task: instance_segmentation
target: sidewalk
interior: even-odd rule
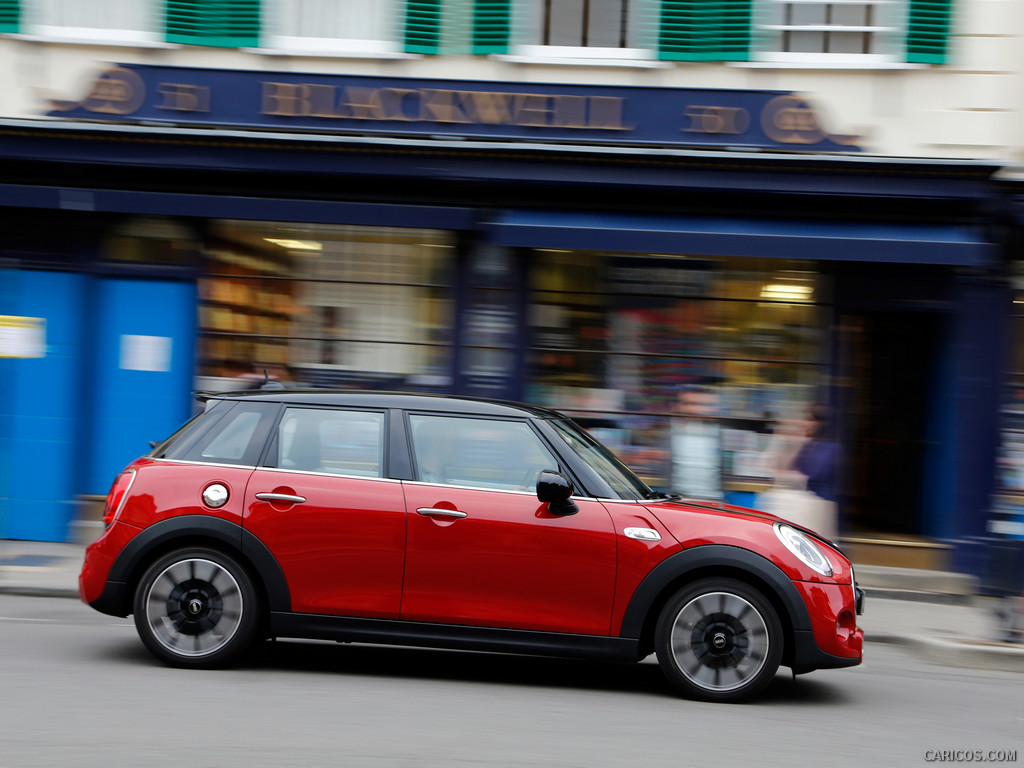
[[[859,565],[856,569],[858,581],[867,593],[865,614],[858,618],[867,642],[900,644],[928,661],[945,665],[994,670],[1024,672],[1024,642],[1008,643],[1000,639],[1001,628],[996,616],[996,601],[973,595],[973,580],[963,575]],[[84,555],[84,545],[72,543],[53,543],[0,540],[0,594],[77,598],[77,579]]]

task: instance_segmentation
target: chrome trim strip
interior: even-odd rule
[[[266,466],[253,468],[262,472],[271,472],[334,478],[373,481],[393,483],[401,483],[402,481],[394,478],[390,478],[374,476],[343,474],[330,472],[318,472]]]
[[[468,517],[467,513],[456,510],[452,510],[435,508],[417,508],[417,513],[423,516],[432,517],[444,517],[456,519],[460,519]]]
[[[197,466],[207,466],[221,468],[244,469],[253,470],[258,467],[250,465],[231,464],[211,462],[203,462],[178,459],[156,458],[148,458],[147,460],[155,462],[178,464],[183,464]]]

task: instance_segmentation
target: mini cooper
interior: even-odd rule
[[[203,411],[116,477],[105,503],[103,535],[88,547],[79,582],[81,600],[104,614],[133,617],[140,639],[157,658],[174,666],[211,668],[234,661],[259,638],[303,638],[636,661],[655,653],[665,676],[680,694],[725,702],[750,697],[765,687],[783,664],[796,674],[860,664],[864,634],[856,622],[864,601],[849,561],[832,542],[774,516],[734,506],[680,498],[654,491],[581,427],[558,412],[522,404],[418,394],[281,390],[202,395]]]

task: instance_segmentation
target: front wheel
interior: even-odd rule
[[[655,650],[663,672],[675,688],[685,696],[714,701],[735,701],[749,697],[761,691],[773,678],[781,661],[783,649],[783,630],[775,610],[760,592],[741,581],[725,578],[708,578],[687,585],[669,600],[658,619],[655,631]]]
[[[156,656],[172,666],[210,668],[224,665],[238,657],[251,642],[258,624],[258,599],[252,581],[242,566],[231,557],[215,550],[203,548],[187,548],[170,553],[154,562],[140,580],[134,596],[134,621],[142,642]]]

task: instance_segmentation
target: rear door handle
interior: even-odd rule
[[[430,517],[439,517],[459,519],[468,517],[467,513],[455,510],[436,508],[419,508],[416,510],[419,515]]]
[[[258,500],[272,502],[285,502],[297,504],[306,502],[306,498],[298,495],[279,493],[267,492],[255,493],[255,496]]]

